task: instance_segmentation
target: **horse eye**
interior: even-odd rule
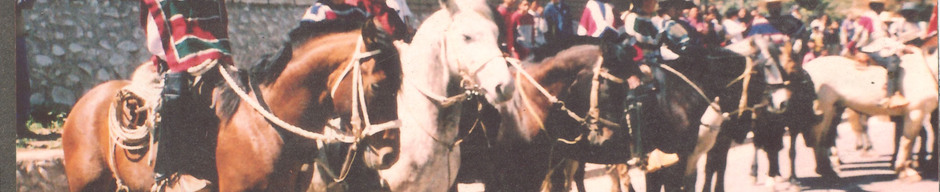
[[[381,88],[381,87],[380,85],[376,83],[377,84],[372,84],[371,87],[373,90],[377,90]]]
[[[466,41],[470,41],[472,38],[468,35],[464,35],[464,40]]]

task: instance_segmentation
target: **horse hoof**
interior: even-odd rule
[[[902,171],[898,173],[898,180],[909,183],[917,182],[922,180],[922,178],[919,174],[918,172],[913,169],[909,168],[907,168]]]
[[[764,186],[772,189],[776,186],[777,182],[776,178],[774,177],[768,177],[764,183]]]

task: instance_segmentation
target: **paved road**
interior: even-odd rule
[[[893,139],[894,132],[892,123],[883,121],[878,118],[871,118],[869,122],[869,133],[873,141],[874,148],[871,152],[863,153],[855,150],[855,135],[846,123],[840,124],[838,128],[837,148],[840,157],[845,164],[841,165],[840,175],[843,179],[843,184],[832,184],[821,181],[819,175],[815,173],[815,163],[812,150],[804,145],[802,138],[797,138],[797,153],[796,174],[802,184],[798,186],[783,181],[773,182],[767,176],[768,163],[763,151],[755,151],[752,143],[736,144],[729,151],[729,162],[726,172],[726,191],[735,191],[759,192],[764,191],[913,191],[940,191],[940,183],[935,179],[926,179],[919,182],[908,182],[896,181],[894,172],[889,167],[889,162],[895,146]],[[591,192],[599,191],[604,192],[610,191],[611,181],[605,173],[605,165],[587,164],[586,189]],[[790,147],[787,141],[784,149],[780,151],[781,160],[781,171],[784,177],[788,177],[790,172],[788,153]],[[749,175],[751,165],[754,161],[754,153],[761,153],[758,160],[760,176],[755,179]],[[482,184],[462,184],[458,187],[460,191],[482,191]],[[704,183],[703,174],[705,156],[699,164],[699,176],[696,191],[700,191]],[[637,181],[639,172],[631,172],[634,183],[643,181]],[[638,184],[639,191],[645,191],[644,185]],[[784,140],[789,141],[788,135]]]

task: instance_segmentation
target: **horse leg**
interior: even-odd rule
[[[629,191],[633,191],[631,177],[629,174],[630,168],[627,164],[623,163],[619,164],[614,164],[609,171],[609,174],[612,180],[612,184],[611,191],[614,192]]]
[[[940,142],[936,137],[936,135],[938,132],[938,110],[934,110],[931,115],[928,121],[930,122],[924,126],[929,126],[928,130],[933,131],[928,135],[934,138],[925,145],[930,145],[929,160],[923,165],[924,169],[923,175],[924,175],[930,178],[937,178],[938,176],[938,159],[938,154],[937,150],[939,146]]]
[[[724,134],[719,134],[716,143],[706,156],[705,175],[704,186],[702,191],[705,192],[711,191],[712,179],[715,174],[717,175],[714,192],[719,192],[724,191],[723,178],[724,173],[727,163],[727,156],[732,140],[733,139]]]
[[[867,127],[861,122],[868,118],[862,118],[863,115],[851,109],[848,109],[844,112],[847,116],[846,120],[849,124],[856,136],[856,150],[863,150],[868,151],[872,149],[872,144],[869,136],[867,133]]]
[[[921,179],[918,173],[912,168],[910,163],[913,141],[920,131],[921,124],[914,122],[921,122],[925,114],[919,110],[911,110],[908,114],[903,123],[903,132],[898,145],[897,153],[895,163],[896,166],[895,171],[899,174],[898,179],[904,180],[917,181]]]
[[[697,163],[700,157],[712,149],[716,142],[722,129],[721,130],[722,123],[724,119],[719,111],[717,111],[712,108],[708,108],[701,118],[702,125],[699,124],[696,144],[692,152],[688,157],[684,175],[689,175],[696,174],[697,170]]]
[[[645,174],[646,178],[646,191],[649,192],[660,192],[662,189],[664,183],[663,180],[664,175],[663,170],[660,170],[660,171],[648,173]]]
[[[574,174],[574,181],[579,192],[586,192],[584,181],[585,177],[585,173],[586,163],[584,162],[579,162],[577,166],[578,166],[576,171]]]
[[[792,184],[797,185],[798,183],[796,172],[796,146],[797,142],[796,142],[799,132],[791,128],[790,131],[790,146],[788,156],[790,159],[790,171],[789,182]]]
[[[832,104],[820,106],[824,112],[823,120],[815,126],[813,132],[813,142],[808,142],[813,144],[814,150],[814,155],[816,162],[816,172],[826,179],[833,180],[837,180],[839,177],[837,173],[833,169],[830,158],[830,149],[833,145],[835,128],[839,121],[834,120],[834,118],[840,117],[844,107],[837,107]]]

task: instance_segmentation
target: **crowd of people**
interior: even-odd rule
[[[650,32],[654,34],[663,31],[669,17],[665,13],[665,9],[656,10],[656,1],[635,1],[631,4],[625,5],[612,4],[609,0],[588,0],[580,18],[574,18],[568,4],[563,0],[552,0],[543,6],[537,1],[527,0],[504,0],[498,9],[507,27],[505,34],[506,44],[512,56],[521,59],[527,58],[531,50],[564,37],[574,35],[600,37],[610,35],[628,35],[636,37],[636,27],[624,27],[625,21],[630,22],[637,18],[637,14],[648,16],[656,31]],[[799,11],[799,5],[794,5],[788,12],[793,17],[807,22],[793,38],[803,39],[804,50],[800,51],[798,61],[807,62],[819,57],[830,55],[845,55],[852,54],[858,42],[859,25],[866,25],[858,22],[858,18],[867,15],[884,24],[885,38],[902,43],[917,39],[927,33],[928,18],[920,18],[920,9],[916,3],[910,2],[903,3],[900,10],[893,12],[883,11],[883,1],[873,0],[872,3],[881,4],[882,10],[877,11],[851,10],[839,21],[833,18],[827,13],[818,13],[806,19]],[[705,47],[720,47],[741,41],[750,35],[756,34],[773,33],[753,25],[767,21],[756,7],[727,7],[711,6],[693,6],[682,11],[679,19],[685,21],[694,28],[696,32],[702,35]],[[626,6],[631,8],[619,14],[614,12],[616,6]]]

